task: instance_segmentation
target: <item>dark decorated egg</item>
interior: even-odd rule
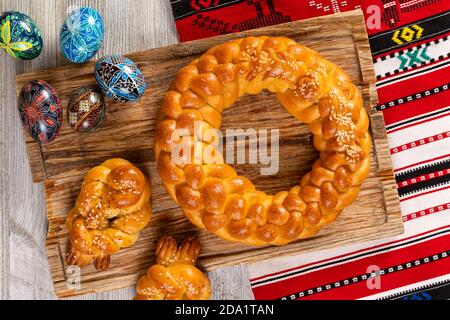
[[[82,63],[91,59],[97,52],[100,48],[102,44],[104,36],[104,26],[102,17],[95,9],[88,7],[81,7],[74,10],[63,24],[60,34],[60,47],[65,57],[72,62],[77,63]]]
[[[46,144],[54,140],[62,124],[62,110],[61,103],[54,88],[44,81],[39,81],[33,80],[22,88],[19,96],[18,107],[21,120],[24,127],[33,138],[38,142],[42,144]]]
[[[99,88],[81,87],[74,92],[68,105],[67,116],[68,121],[74,130],[81,134],[88,134],[93,132],[100,126],[104,119],[105,115],[105,104],[103,94]]]
[[[0,39],[0,48],[4,49],[10,55],[15,58],[18,58],[26,60],[30,60],[39,56],[42,51],[43,43],[41,32],[34,21],[28,16],[22,13],[14,11],[9,11],[2,14],[0,18],[0,30],[1,34]]]
[[[143,74],[132,60],[118,55],[108,55],[97,61],[95,68],[95,77],[99,85],[107,96],[113,98],[118,101],[131,102],[135,102],[141,98],[147,86]]]

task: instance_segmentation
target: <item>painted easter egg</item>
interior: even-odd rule
[[[107,96],[116,99],[117,101],[134,102],[141,98],[147,86],[144,77],[142,73],[133,61],[119,55],[108,55],[97,61],[95,68],[95,77],[98,83]]]
[[[93,133],[100,125],[103,121],[105,116],[105,104],[102,92],[97,88],[81,87],[75,91],[70,100],[67,112],[67,119],[72,128],[81,134],[86,134]]]
[[[100,48],[102,44],[104,36],[104,26],[102,17],[95,9],[88,7],[81,7],[72,12],[64,23],[60,33],[60,47],[65,57],[72,62],[77,63],[82,63],[91,59],[97,52]]]
[[[56,136],[62,124],[62,110],[61,103],[54,88],[44,81],[39,81],[33,80],[22,88],[19,96],[18,107],[21,120],[24,127],[33,138],[38,142],[42,144],[46,144],[52,141]]]
[[[14,11],[9,11],[2,14],[0,18],[0,48],[4,49],[7,53],[15,58],[18,58],[26,60],[30,60],[39,56],[42,51],[43,43],[41,32],[34,21],[28,16],[22,13]]]

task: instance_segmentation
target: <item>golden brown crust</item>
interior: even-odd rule
[[[198,256],[200,251],[200,245],[196,238],[190,237],[186,238],[181,246],[177,247],[176,239],[166,236],[158,242],[156,250],[156,264],[150,267],[145,274],[138,281],[136,288],[137,295],[134,300],[209,300],[211,289],[209,280],[195,265]]]
[[[342,69],[321,57],[318,53],[287,38],[279,37],[274,38],[262,36],[238,39],[213,47],[202,56],[180,70],[165,97],[156,130],[155,155],[158,162],[158,171],[171,198],[179,204],[190,221],[199,227],[204,228],[227,240],[238,241],[252,245],[282,245],[298,239],[310,237],[317,233],[321,227],[335,220],[339,213],[355,199],[362,183],[369,173],[371,144],[368,129],[368,117],[359,91]],[[179,140],[177,129],[184,129],[191,137],[191,145],[211,146],[211,141],[206,141],[201,132],[193,132],[193,121],[202,121],[201,130],[220,127],[222,111],[230,106],[242,95],[259,93],[265,89],[277,94],[278,100],[300,121],[307,124],[313,134],[313,144],[320,154],[311,171],[303,177],[298,185],[272,196],[256,190],[253,184],[244,177],[238,176],[235,170],[223,162],[221,155],[217,155],[218,161],[214,164],[204,162],[189,164],[172,162],[171,153]]]
[[[117,158],[108,160],[98,166],[91,169],[85,177],[74,208],[69,212],[66,222],[71,242],[71,247],[66,254],[66,262],[70,265],[76,265],[83,267],[94,261],[95,267],[100,270],[105,270],[109,267],[110,255],[124,248],[132,246],[136,241],[140,232],[148,223],[151,213],[151,206],[150,202],[151,188],[149,179],[136,167],[126,160]]]

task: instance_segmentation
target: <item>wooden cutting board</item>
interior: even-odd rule
[[[255,262],[274,257],[318,250],[400,234],[403,227],[383,117],[374,107],[377,101],[372,60],[362,12],[357,10],[350,12],[291,23],[140,52],[127,55],[138,64],[145,76],[149,87],[141,101],[133,104],[117,103],[108,99],[106,120],[96,133],[82,137],[73,131],[65,119],[59,135],[52,144],[39,146],[25,133],[28,156],[34,182],[43,182],[45,186],[47,212],[49,223],[46,247],[56,294],[62,297],[134,286],[137,279],[154,260],[155,243],[162,235],[171,235],[180,240],[189,234],[198,234],[203,248],[199,262],[202,269],[209,270],[226,265]],[[280,247],[255,248],[221,240],[212,234],[199,230],[188,222],[181,210],[168,196],[157,173],[153,152],[155,121],[164,94],[178,69],[212,46],[231,39],[251,35],[288,36],[318,51],[325,57],[341,66],[358,86],[363,94],[365,105],[370,114],[373,145],[370,176],[364,183],[358,199],[344,211],[336,222],[322,230],[316,237]],[[80,289],[75,290],[66,284],[70,277],[64,257],[68,244],[67,232],[64,224],[67,213],[74,205],[83,177],[90,168],[111,157],[123,157],[135,163],[151,178],[153,186],[152,200],[154,213],[150,224],[143,231],[136,245],[112,256],[111,269],[105,272],[98,272],[91,266],[82,269]],[[224,112],[223,128],[255,128],[280,129],[280,170],[275,176],[260,176],[260,165],[234,165],[239,173],[248,177],[261,189],[272,194],[297,184],[302,175],[307,172],[318,155],[312,146],[312,137],[307,128],[281,107],[272,94],[263,93],[258,96],[244,96],[231,108]],[[80,86],[96,84],[93,75],[94,61],[83,65],[70,65],[17,76],[16,82],[17,92],[32,79],[45,80],[56,88],[65,109],[71,93]]]

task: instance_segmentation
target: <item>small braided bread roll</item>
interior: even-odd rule
[[[211,289],[209,280],[206,275],[199,270],[195,265],[200,251],[200,245],[196,238],[190,237],[185,239],[182,245],[178,249],[176,240],[171,237],[167,236],[160,239],[157,245],[156,252],[156,265],[151,266],[147,271],[138,281],[136,288],[137,295],[134,300],[208,300],[210,297]]]
[[[139,232],[148,224],[151,213],[151,206],[150,202],[151,188],[149,179],[136,167],[126,160],[117,158],[105,161],[99,166],[92,168],[85,177],[74,208],[69,213],[66,221],[66,225],[69,232],[71,247],[67,253],[66,258],[67,264],[72,265],[85,266],[93,261],[97,270],[105,270],[109,267],[110,255],[124,248],[132,246],[138,238]]]
[[[180,70],[165,97],[156,129],[155,152],[159,173],[171,198],[179,204],[190,221],[199,227],[208,230],[225,239],[252,245],[282,245],[298,239],[310,237],[317,233],[321,227],[335,220],[341,211],[357,197],[361,184],[369,174],[371,144],[368,130],[369,120],[359,91],[341,68],[321,57],[318,53],[287,38],[262,36],[238,39],[216,46]],[[223,157],[217,149],[214,163],[205,162],[203,157],[198,158],[195,148],[202,150],[214,150],[217,142],[204,132],[211,128],[219,129],[221,125],[221,113],[243,95],[260,93],[263,89],[273,92],[284,107],[301,122],[307,124],[313,135],[313,144],[320,153],[320,158],[312,165],[312,170],[301,179],[300,183],[289,190],[270,195],[256,189],[252,182],[236,173],[232,167],[224,163]],[[184,139],[187,133],[196,161],[173,163],[171,155],[179,143]]]

